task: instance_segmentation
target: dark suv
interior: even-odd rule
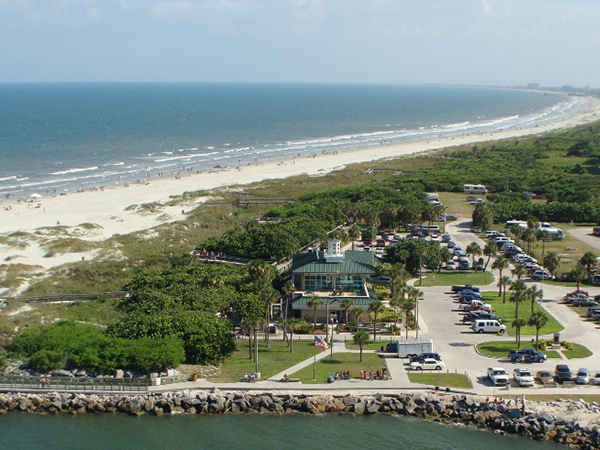
[[[556,366],[555,371],[555,377],[554,377],[556,382],[561,384],[566,381],[572,381],[572,374],[569,367],[567,365],[561,364]]]

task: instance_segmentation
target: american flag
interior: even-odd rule
[[[328,349],[328,345],[326,341],[316,336],[315,337],[315,346],[318,347],[322,348],[324,351]]]

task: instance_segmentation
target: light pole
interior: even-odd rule
[[[329,340],[329,323],[330,319],[329,314],[329,305],[334,302],[338,301],[337,299],[333,298],[328,298],[326,301],[326,340]],[[332,329],[331,336],[331,340],[333,337],[333,331]]]

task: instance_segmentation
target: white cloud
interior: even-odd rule
[[[486,15],[493,15],[494,12],[492,7],[489,1],[487,0],[481,0],[481,6],[482,12]]]

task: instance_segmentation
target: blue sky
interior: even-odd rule
[[[440,83],[518,85],[534,82],[554,86],[570,85],[600,87],[600,0],[206,0],[0,0],[0,82],[37,81],[211,81],[387,83]]]

